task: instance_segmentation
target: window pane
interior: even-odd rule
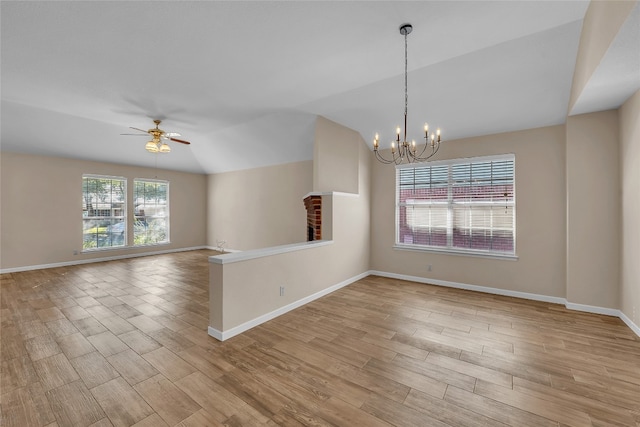
[[[168,182],[162,181],[156,181],[134,180],[134,216],[135,218],[133,227],[134,231],[134,245],[143,245],[165,243],[169,243],[169,220],[168,197]]]
[[[126,245],[126,180],[121,178],[83,176],[83,249],[119,247]]]
[[[446,166],[441,167],[424,167],[412,169],[400,169],[398,178],[399,182],[400,198],[402,202],[408,198],[426,200],[437,200],[446,201],[448,196],[448,171]]]
[[[513,207],[489,205],[481,206],[463,206],[454,208],[453,241],[453,247],[502,252],[513,252]]]
[[[399,239],[401,243],[412,244],[436,246],[447,246],[447,206],[434,204],[412,204],[400,207],[400,216]]]

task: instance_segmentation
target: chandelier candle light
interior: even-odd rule
[[[412,31],[412,24],[404,24],[399,27],[400,34],[404,36],[405,40],[405,99],[404,122],[404,132],[403,139],[400,138],[401,132],[401,127],[396,127],[396,140],[391,142],[391,159],[384,158],[378,150],[379,148],[379,135],[376,133],[373,143],[374,152],[377,159],[384,164],[400,164],[404,162],[410,163],[415,162],[422,162],[427,160],[436,154],[440,146],[441,136],[441,130],[437,129],[435,135],[433,132],[429,133],[429,127],[426,122],[424,126],[424,135],[425,143],[423,148],[418,152],[415,140],[410,143],[407,140],[407,113],[408,109],[407,72],[407,37]]]

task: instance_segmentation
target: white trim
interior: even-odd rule
[[[314,241],[304,242],[265,248],[239,252],[233,253],[227,253],[220,255],[214,255],[209,257],[209,262],[217,264],[226,264],[270,256],[307,249],[315,248],[326,245],[333,244],[333,240],[318,240]]]
[[[328,294],[348,285],[367,276],[371,273],[367,271],[362,273],[329,287],[296,301],[277,309],[273,311],[257,317],[240,325],[224,331],[220,331],[209,326],[208,329],[208,334],[220,341],[223,341],[246,331],[252,328],[275,318],[290,311],[300,307]]]
[[[134,177],[133,179],[135,183],[136,180],[141,181],[151,182],[160,183],[164,183],[168,184],[171,182],[168,180],[164,179],[152,178]]]
[[[358,193],[336,192],[330,191],[332,192],[313,192],[307,193],[304,197],[303,195],[303,200],[310,196],[331,196],[336,195],[341,196],[358,197],[361,195]]]
[[[242,250],[232,249],[228,248],[223,250],[225,251],[223,252],[228,253],[237,253],[242,252]]]
[[[463,256],[468,256],[486,258],[516,261],[519,259],[518,255],[512,254],[502,254],[498,252],[491,252],[466,250],[455,250],[451,248],[440,248],[415,245],[401,244],[397,243],[393,245],[393,249],[398,250],[415,251],[422,252],[439,253],[448,255]]]
[[[223,248],[223,253],[235,253],[242,252],[241,250],[231,249],[227,248]],[[217,251],[219,251],[221,250],[217,247],[213,246],[207,246],[206,249]]]
[[[223,341],[229,337],[225,338],[224,333],[210,326],[208,326],[207,333],[208,331],[208,335],[218,340],[219,341]]]
[[[146,252],[98,258],[85,259],[47,264],[25,266],[0,269],[0,274],[10,273],[34,270],[53,268],[77,265],[101,262],[132,258],[171,253],[191,251],[195,250],[208,249],[208,246],[198,246],[194,247],[182,248],[164,250],[160,251]],[[133,247],[127,247],[130,249]],[[88,252],[82,252],[86,254]]]
[[[303,196],[303,200],[311,196],[325,196],[332,195],[332,192],[309,192]]]
[[[640,326],[636,325],[626,314],[621,311],[619,316],[622,321],[639,337],[640,337]]]
[[[87,178],[108,179],[120,179],[126,181],[127,181],[128,178],[124,176],[111,175],[91,174],[82,174],[82,179]]]
[[[489,287],[440,280],[400,274],[377,271],[370,271],[370,274],[379,276],[404,280],[453,288],[469,290],[473,291],[526,299],[546,302],[558,304],[566,304],[565,298],[515,291]]]
[[[621,317],[621,310],[602,307],[573,303],[567,301],[565,304],[566,308],[572,310],[585,312],[599,314],[616,317]]]

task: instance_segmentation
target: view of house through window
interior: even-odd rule
[[[133,196],[134,216],[135,217],[133,229],[134,245],[145,245],[163,243],[169,243],[169,183],[165,181],[135,179]]]
[[[447,251],[504,255],[515,255],[515,159],[513,155],[497,156],[451,160],[398,166],[396,184],[396,245]]]
[[[109,177],[85,175],[83,179],[83,250],[88,250],[96,248],[103,248],[120,247],[126,245],[126,179],[119,177]]]

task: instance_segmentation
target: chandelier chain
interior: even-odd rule
[[[406,143],[407,126],[408,104],[408,41],[407,43],[408,32],[405,32],[404,36],[405,40],[405,83],[405,100],[404,123],[404,140]]]

